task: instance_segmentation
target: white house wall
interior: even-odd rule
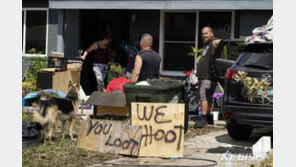
[[[211,10],[254,10],[269,10],[273,8],[273,1],[271,0],[211,0],[188,0],[184,1],[162,0],[49,0],[49,8],[56,9],[135,9],[140,10],[151,9],[155,10],[172,9],[172,10],[177,9],[187,9],[185,10],[195,9],[204,10],[202,9]]]

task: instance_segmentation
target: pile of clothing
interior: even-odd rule
[[[269,42],[273,42],[273,16],[272,16],[267,23],[267,25],[263,25],[262,27],[258,27],[256,28],[252,31],[253,35],[249,37],[246,38],[245,43],[260,43]]]

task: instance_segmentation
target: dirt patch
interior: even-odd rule
[[[225,130],[227,129],[224,127],[215,127],[211,125],[209,125],[203,128],[199,128],[195,129],[193,124],[191,125],[189,125],[188,130],[184,137],[185,140],[193,137],[196,136],[204,135],[209,133]]]

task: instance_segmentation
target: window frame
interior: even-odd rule
[[[196,13],[195,36],[195,47],[199,46],[198,45],[198,41],[199,29],[199,20],[200,12],[231,12],[231,39],[234,39],[235,23],[235,10],[160,10],[160,18],[159,37],[159,54],[161,58],[162,62],[160,71],[161,73],[161,75],[168,76],[178,76],[182,77],[186,76],[186,71],[178,71],[164,70],[164,46],[165,42],[169,42],[165,40],[165,14],[168,13]],[[195,54],[193,63],[194,63],[194,70],[198,69],[197,68],[197,64],[194,61],[196,60],[197,56],[197,54]],[[168,41],[171,42],[176,42],[174,41]],[[178,42],[183,42],[181,41],[175,41]]]
[[[22,18],[24,23],[23,24],[23,41],[22,46],[23,44],[22,52],[22,56],[29,57],[36,57],[38,56],[43,57],[47,57],[48,45],[48,27],[49,13],[49,9],[47,8],[22,8],[22,12],[24,12],[24,18]],[[46,29],[45,46],[45,54],[31,54],[25,53],[26,45],[26,27],[27,15],[27,11],[46,11]]]

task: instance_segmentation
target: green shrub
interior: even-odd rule
[[[34,49],[35,48],[31,49],[34,54],[37,54],[37,56],[33,58],[31,58],[31,64],[27,67],[22,81],[22,85],[23,95],[24,95],[30,92],[31,91],[36,91],[37,89],[37,74],[42,68],[46,68],[47,66],[47,57],[40,57],[39,54],[41,53],[34,53]]]

